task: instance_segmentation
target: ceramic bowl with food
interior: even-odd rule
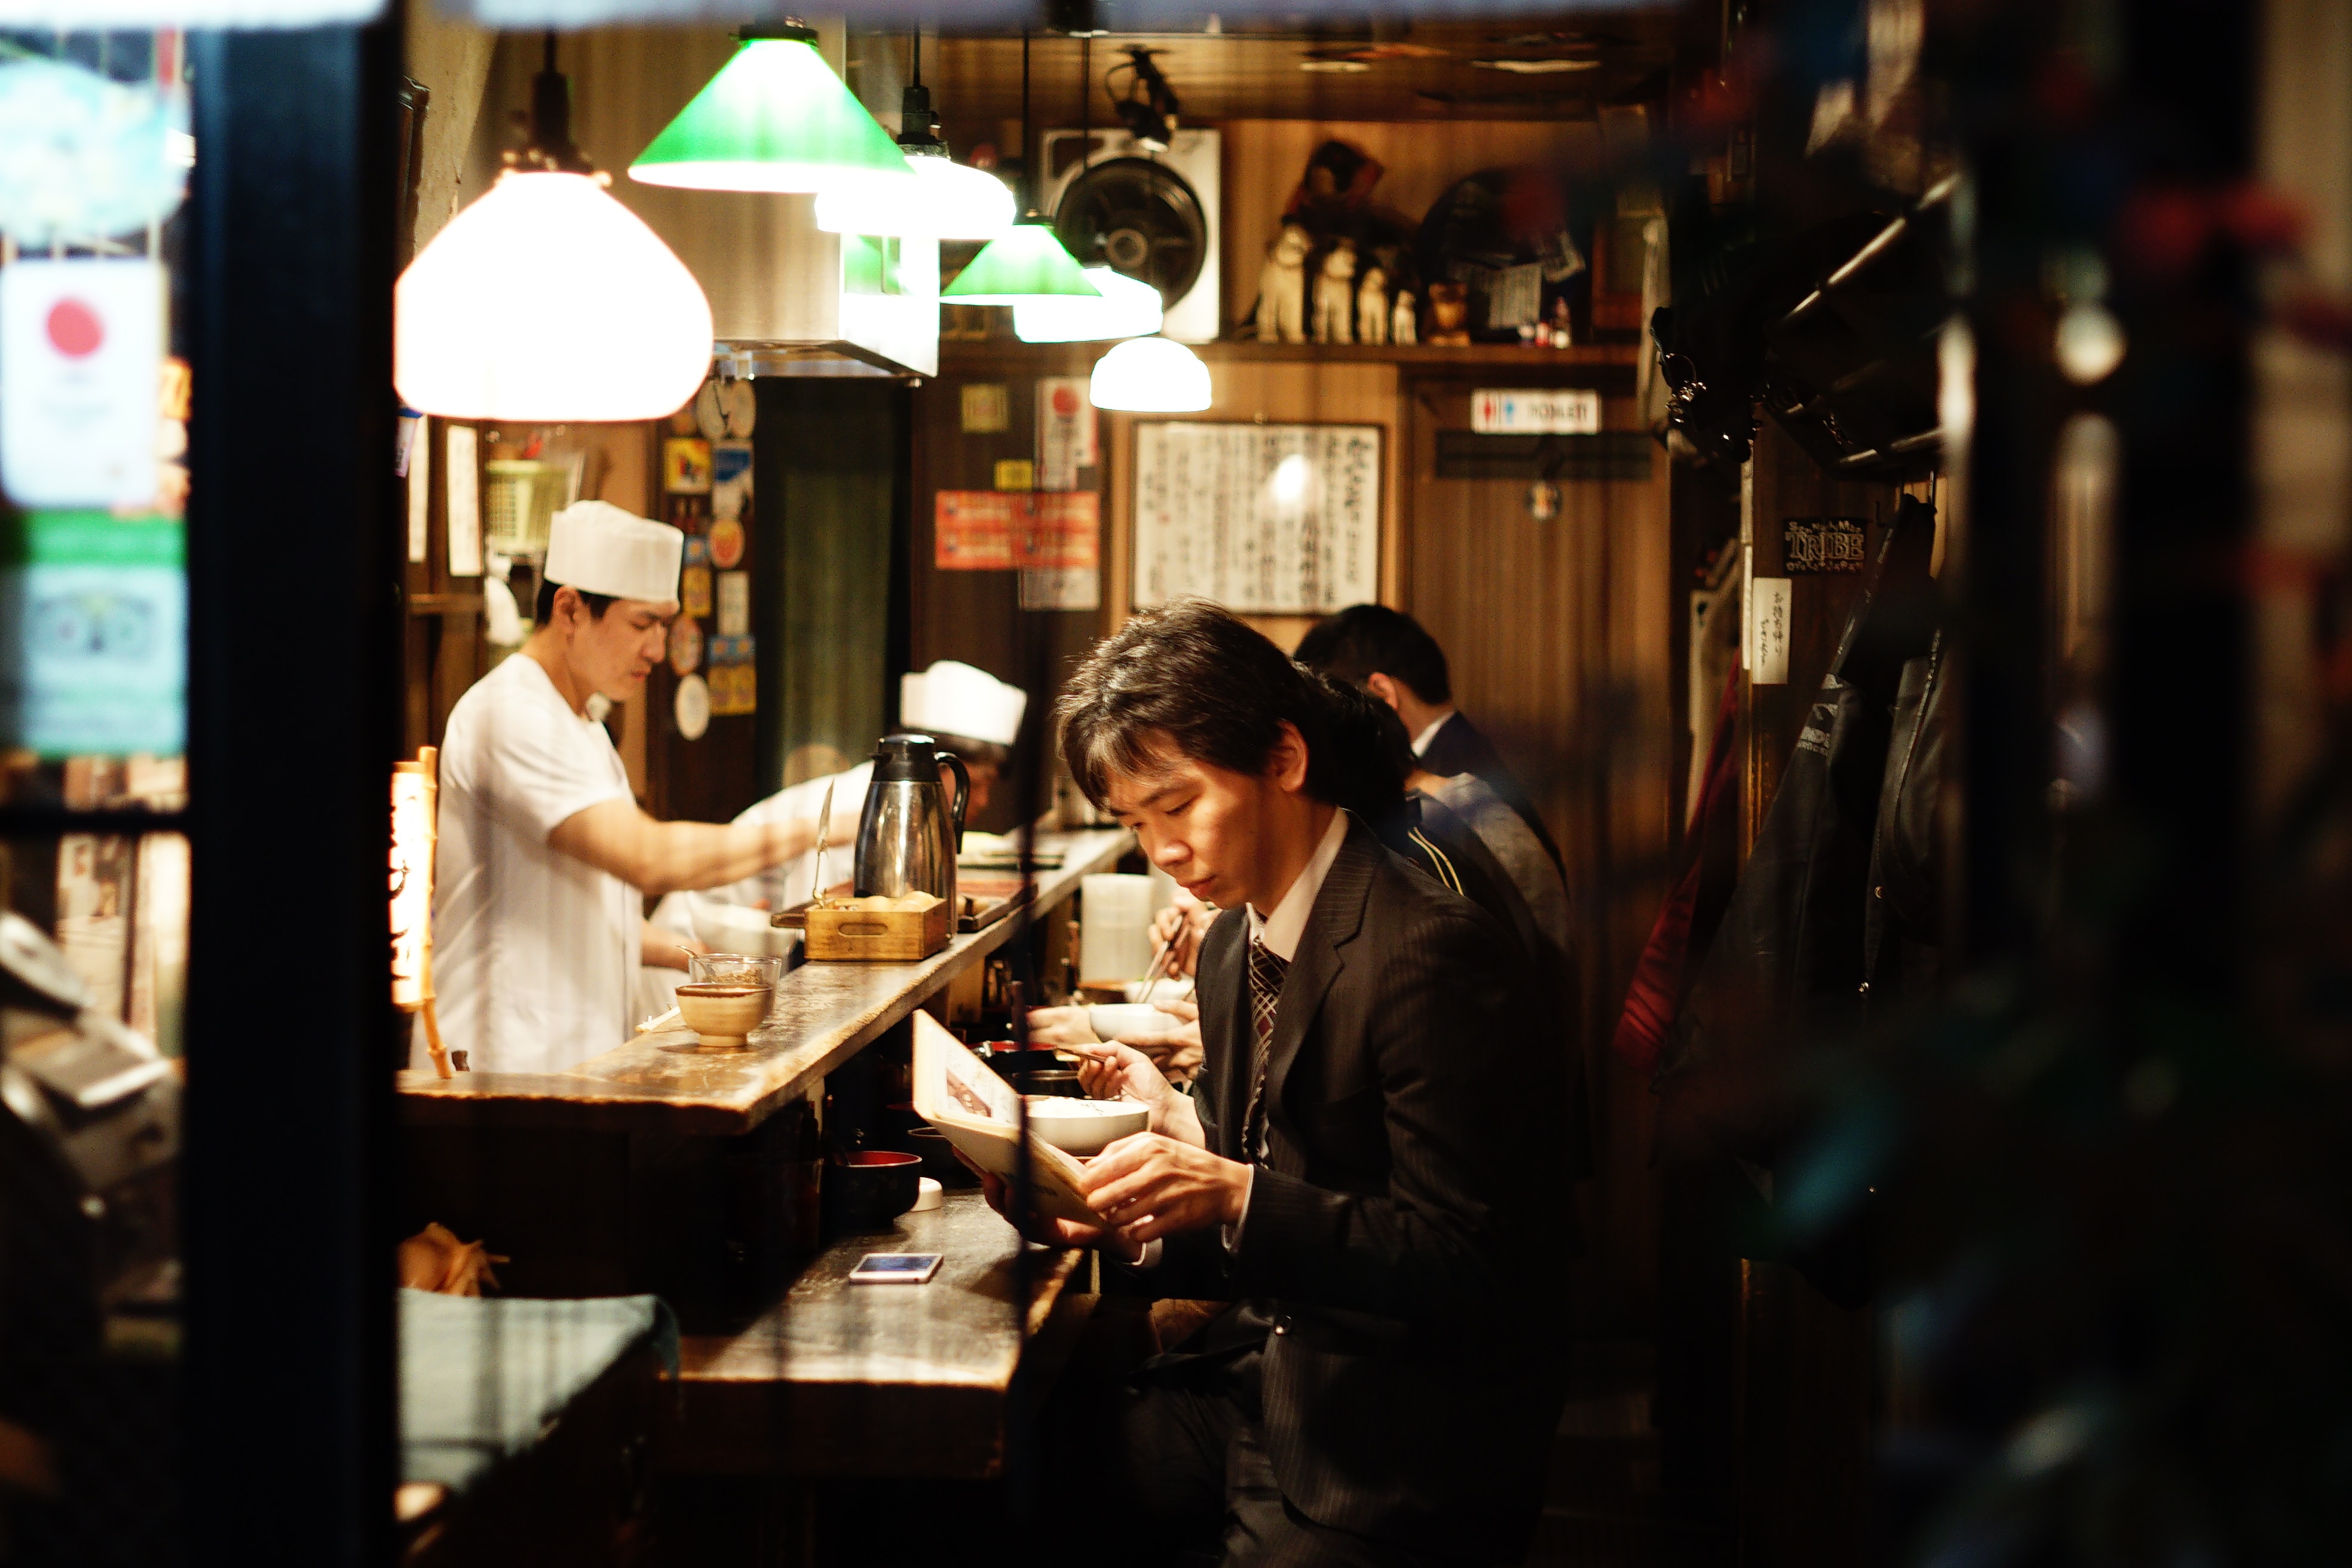
[[[676,997],[682,1023],[698,1035],[704,1048],[738,1050],[746,1047],[748,1035],[765,1022],[772,1005],[776,984],[781,973],[781,961],[772,957],[733,953],[705,953],[689,955],[689,980],[677,987]]]
[[[1146,1130],[1149,1122],[1149,1110],[1138,1101],[1064,1098],[1057,1096],[1031,1096],[1029,1102],[1029,1125],[1044,1141],[1075,1156],[1092,1156],[1119,1139]]]

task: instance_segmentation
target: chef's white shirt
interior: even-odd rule
[[[815,826],[829,786],[834,790],[824,868],[827,885],[845,883],[853,877],[856,840],[874,764],[870,758],[838,774],[817,776],[783,789],[748,807],[732,820],[737,824],[784,824],[804,819]],[[693,916],[693,899],[698,896],[720,902],[772,910],[805,902],[811,898],[816,865],[814,846],[793,860],[734,882],[692,894],[681,891],[666,895],[649,917],[655,925],[700,938]]]
[[[604,725],[574,713],[537,660],[517,653],[465,692],[452,711],[441,753],[433,964],[439,1020],[446,1046],[468,1051],[474,1071],[559,1072],[622,1044],[632,1033],[629,1005],[639,959],[641,896],[624,880],[549,846],[548,836],[559,824],[588,806],[633,796],[625,767]]]

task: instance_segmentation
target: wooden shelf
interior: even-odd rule
[[[1241,339],[1192,345],[1206,363],[1395,363],[1402,367],[1506,367],[1533,371],[1604,370],[1628,373],[1640,366],[1643,347],[1640,342],[1590,344],[1557,349],[1501,343],[1387,345],[1265,343]],[[1000,367],[1009,369],[1063,363],[1078,355],[1090,363],[1107,344],[1026,343],[1012,339],[942,340],[940,344],[940,372]]]

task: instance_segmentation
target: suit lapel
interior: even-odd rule
[[[1276,1010],[1269,1051],[1267,1111],[1270,1120],[1282,1123],[1286,1137],[1290,1131],[1281,1099],[1287,1077],[1329,987],[1346,964],[1342,950],[1360,930],[1380,847],[1369,829],[1351,818],[1347,837],[1327,873],[1289,969]]]
[[[1239,1129],[1251,1062],[1246,975],[1246,914],[1236,910],[1221,915],[1203,943],[1196,992],[1201,1004],[1205,1081],[1201,1087],[1211,1114],[1215,1119],[1217,1152],[1238,1150]]]

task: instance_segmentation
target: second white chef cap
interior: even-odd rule
[[[909,672],[902,677],[900,717],[901,729],[948,734],[1009,747],[1016,740],[1026,702],[1026,693],[972,666],[953,660],[940,660],[922,672]]]

